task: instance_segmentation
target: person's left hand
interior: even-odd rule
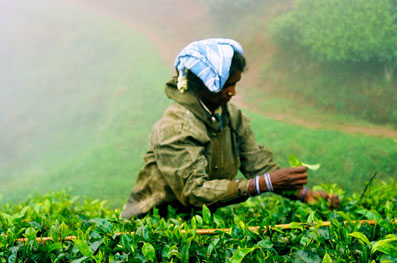
[[[309,204],[313,204],[317,202],[320,198],[327,200],[327,203],[328,207],[334,208],[338,208],[340,204],[340,200],[338,196],[335,194],[329,194],[323,191],[315,191],[308,189],[305,196],[303,201]]]

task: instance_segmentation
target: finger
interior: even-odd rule
[[[298,173],[290,175],[292,179],[296,180],[307,179],[308,175],[305,171],[304,173]]]
[[[294,190],[303,188],[304,184],[296,184],[294,185],[286,185],[284,186],[285,190]]]
[[[307,167],[303,166],[298,166],[300,167],[291,167],[290,170],[292,173],[302,173],[307,171]]]
[[[336,209],[339,208],[340,202],[340,200],[338,196],[334,195],[331,196],[331,197],[327,199],[327,204],[329,207],[336,208]]]
[[[328,200],[329,196],[326,192],[322,191],[317,191],[316,194],[317,197],[320,197],[326,200]]]
[[[331,195],[328,197],[328,201],[329,199],[335,206],[339,206],[340,202],[340,200],[338,196],[334,194],[332,195]]]
[[[304,185],[308,183],[307,179],[299,179],[301,180],[297,180],[292,184],[297,185]]]

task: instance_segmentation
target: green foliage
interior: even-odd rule
[[[397,204],[396,181],[378,182],[372,185],[361,202],[359,194],[342,197],[341,207],[337,210],[329,210],[324,201],[312,206],[272,194],[268,194],[253,198],[241,204],[221,208],[212,214],[207,207],[190,218],[183,214],[160,218],[156,210],[143,218],[121,219],[118,211],[112,211],[103,206],[103,202],[93,201],[81,202],[64,192],[54,192],[39,197],[34,195],[24,202],[16,205],[7,204],[0,210],[0,256],[3,262],[92,262],[289,262],[365,262],[397,259],[395,247],[397,226],[394,221],[397,217]],[[293,223],[290,230],[275,229],[264,232],[250,231],[247,226],[266,227],[289,222],[304,222],[310,227],[304,228],[301,224]],[[230,232],[219,232],[215,235],[197,235],[197,228],[232,227]],[[373,226],[367,224],[361,225],[350,220],[367,219],[373,216],[369,211],[376,215],[377,224]],[[54,240],[43,243],[36,242],[36,237],[51,236]],[[324,220],[331,221],[329,228],[315,224]],[[73,234],[77,239],[70,241],[65,238]],[[17,242],[17,238],[27,237],[26,242]],[[342,224],[344,220],[350,221],[347,225]]]
[[[297,167],[302,165],[307,167],[309,169],[315,171],[319,169],[320,168],[320,164],[309,164],[302,162],[297,159],[295,155],[291,154],[288,159],[289,165],[292,167]]]
[[[307,48],[314,57],[326,61],[349,61],[353,62],[375,60],[384,63],[397,63],[397,14],[391,0],[352,0],[348,1],[342,0],[298,0],[297,8],[286,14],[275,21],[272,26],[272,31],[277,40],[284,46],[292,46],[296,45]]]
[[[287,160],[292,152],[301,159],[308,163],[321,163],[321,168],[314,173],[309,174],[309,186],[323,183],[330,184],[336,184],[344,190],[349,193],[362,191],[367,180],[372,176],[375,171],[378,171],[378,178],[382,179],[391,178],[397,179],[397,163],[394,161],[397,157],[396,147],[397,143],[393,139],[370,137],[372,136],[350,135],[335,131],[331,131],[315,129],[308,129],[301,127],[272,120],[258,114],[249,113],[252,123],[252,128],[259,144],[264,145],[273,151],[275,161],[279,163],[283,167],[289,166]]]
[[[269,29],[276,43],[280,46],[282,51],[274,59],[272,63],[267,62],[266,67],[271,70],[263,73],[269,78],[275,78],[277,87],[284,86],[288,95],[292,93],[299,98],[298,104],[304,103],[326,111],[330,114],[339,113],[351,115],[358,119],[378,123],[395,125],[397,118],[397,97],[395,96],[397,79],[393,78],[397,65],[397,16],[395,0],[353,0],[349,1],[341,0],[298,0],[296,8],[276,18],[269,25]],[[275,75],[282,75],[278,79]]]

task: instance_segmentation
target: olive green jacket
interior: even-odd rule
[[[166,95],[175,101],[165,112],[161,119],[154,125],[150,138],[149,148],[144,158],[145,164],[138,176],[136,184],[122,213],[122,217],[128,218],[148,213],[153,207],[171,203],[173,206],[200,208],[204,204],[209,207],[218,207],[233,203],[244,201],[248,198],[247,180],[235,180],[239,168],[247,179],[279,168],[272,160],[272,153],[264,147],[257,145],[250,127],[250,120],[237,107],[230,103],[225,106],[222,115],[222,124],[210,115],[203,107],[196,96],[188,91],[182,94],[176,89],[176,79],[174,78],[166,84]]]

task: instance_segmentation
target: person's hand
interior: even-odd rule
[[[334,208],[338,208],[340,204],[340,200],[339,197],[335,194],[329,194],[323,191],[313,191],[309,189],[308,189],[304,197],[303,201],[309,204],[313,204],[317,202],[321,199],[323,199],[327,200],[327,203],[328,207]]]
[[[307,167],[303,166],[298,167],[284,168],[274,171],[270,173],[270,177],[273,188],[275,192],[280,192],[284,190],[294,190],[303,188],[303,185],[307,184]]]

